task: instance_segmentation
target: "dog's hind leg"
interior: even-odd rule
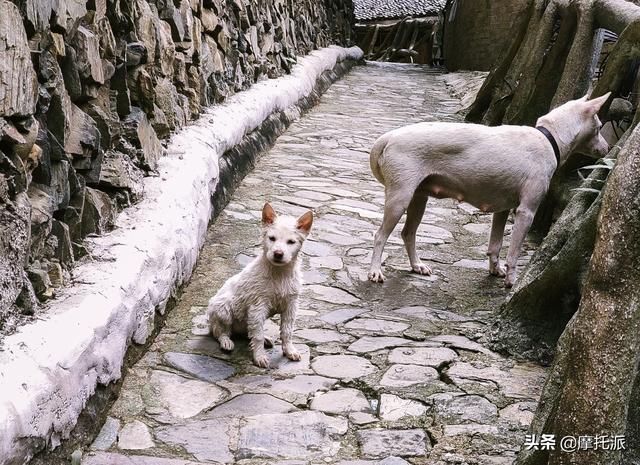
[[[415,189],[408,189],[404,185],[402,189],[392,190],[387,187],[387,191],[385,197],[385,202],[383,220],[381,225],[374,237],[374,248],[368,277],[370,281],[382,283],[385,279],[381,269],[382,254],[385,245],[391,233],[408,207]]]
[[[208,310],[211,332],[214,338],[219,342],[221,349],[228,351],[234,350],[234,344],[230,337],[232,326],[232,314],[231,310],[227,304],[217,304],[210,301]]]
[[[407,210],[407,214],[405,224],[401,233],[410,262],[411,267],[414,272],[423,275],[431,275],[432,271],[431,268],[422,262],[419,257],[416,250],[416,234],[424,213],[426,204],[428,200],[427,196],[416,191],[413,196]]]
[[[500,251],[502,247],[505,226],[509,214],[509,210],[493,213],[491,232],[487,254],[489,258],[489,270],[491,275],[502,277],[506,277],[506,271],[504,267],[500,265],[499,258]]]
[[[517,262],[521,249],[523,243],[531,225],[534,217],[535,208],[531,208],[526,204],[521,203],[516,210],[514,224],[512,229],[510,245],[507,255],[505,285],[508,288],[512,287],[515,282],[517,274]]]

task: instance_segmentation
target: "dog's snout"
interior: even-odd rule
[[[282,260],[284,256],[284,252],[280,250],[274,250],[273,255],[275,260]]]

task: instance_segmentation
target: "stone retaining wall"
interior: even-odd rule
[[[24,314],[33,314],[40,303],[54,296],[58,289],[70,281],[73,262],[86,253],[82,238],[110,231],[118,211],[144,198],[143,177],[157,175],[158,163],[164,152],[163,139],[198,116],[205,106],[226,101],[227,97],[263,79],[277,77],[289,72],[299,56],[332,43],[348,44],[351,40],[352,0],[172,0],[0,0],[0,331],[9,332]]]

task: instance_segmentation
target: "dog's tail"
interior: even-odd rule
[[[378,181],[384,185],[385,183],[380,166],[380,158],[383,154],[387,144],[387,138],[385,134],[376,140],[370,152],[370,166],[373,174]]]

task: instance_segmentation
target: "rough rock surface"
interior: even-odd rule
[[[66,283],[87,278],[73,273],[73,263],[87,252],[82,242],[87,235],[102,234],[110,230],[116,212],[143,199],[142,177],[155,174],[164,151],[162,140],[199,116],[210,105],[221,102],[261,81],[290,73],[298,58],[313,50],[333,44],[350,45],[353,11],[351,0],[242,1],[236,0],[133,0],[129,1],[79,0],[0,0],[0,220],[0,335],[9,334],[39,308],[37,304],[57,296]],[[41,191],[52,198],[41,203]]]
[[[355,68],[324,95],[321,103],[290,127],[238,187],[231,202],[210,228],[196,271],[148,353],[128,371],[118,400],[107,415],[124,425],[136,420],[150,426],[156,447],[139,452],[120,450],[115,442],[108,450],[86,447],[82,465],[154,465],[216,462],[243,465],[316,465],[320,463],[350,465],[462,464],[505,465],[511,462],[522,444],[545,374],[543,368],[502,358],[482,345],[490,311],[495,311],[506,293],[500,280],[490,277],[486,269],[453,265],[463,259],[482,260],[489,236],[465,225],[490,225],[491,217],[451,200],[430,200],[418,240],[420,254],[435,269],[432,277],[411,274],[397,228],[389,243],[385,285],[374,285],[365,280],[374,236],[384,198],[382,188],[370,175],[368,153],[372,140],[388,129],[419,120],[456,120],[460,102],[449,98],[440,79],[419,66],[373,64]],[[278,211],[295,215],[303,213],[309,200],[316,202],[314,228],[303,249],[302,264],[308,283],[303,290],[294,342],[306,360],[264,370],[252,365],[247,341],[237,337],[235,351],[225,354],[201,326],[209,297],[256,252],[262,204],[270,200]],[[192,354],[216,358],[236,369],[234,376],[210,383],[229,394],[215,405],[187,418],[157,419],[152,397],[142,388],[158,369],[166,369],[166,353]],[[310,266],[311,258],[335,256],[342,258],[341,269]],[[177,393],[185,377],[198,382],[198,377],[180,370],[177,378],[166,377]],[[351,296],[350,304],[330,300],[332,290]],[[443,237],[446,230],[454,241],[429,242],[428,238]],[[271,356],[281,356],[277,342]],[[274,331],[277,320],[269,322],[268,331]],[[390,361],[395,352],[402,363]]]

